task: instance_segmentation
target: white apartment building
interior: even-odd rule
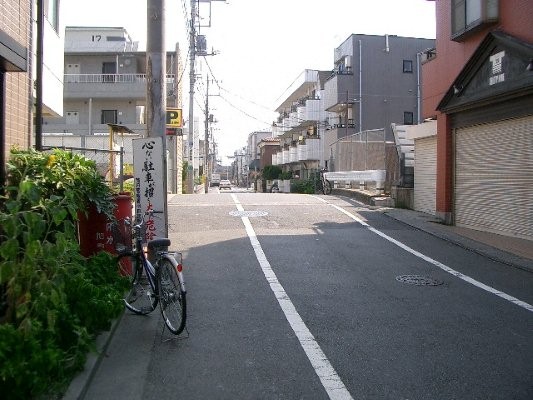
[[[125,150],[125,164],[132,163],[131,141],[133,137],[145,136],[147,132],[145,113],[147,94],[147,73],[146,52],[138,50],[138,42],[134,42],[124,27],[66,27],[65,32],[64,59],[64,86],[61,98],[64,111],[62,116],[44,118],[43,123],[44,144],[50,146],[64,146],[110,150],[116,150],[115,146],[123,146]],[[166,63],[167,71],[166,78],[167,108],[181,108],[182,100],[182,92],[178,80],[182,69],[178,43],[173,52],[167,52]],[[183,139],[179,134],[167,136],[167,147],[172,155],[169,167],[172,176],[168,187],[181,194],[181,175],[183,155]],[[110,130],[109,123],[124,126],[136,136],[120,136],[121,143],[109,139]]]

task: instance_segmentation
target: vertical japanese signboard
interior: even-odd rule
[[[162,137],[152,137],[148,138],[133,139],[134,173],[135,199],[135,214],[137,218],[149,210],[155,212],[150,216],[146,216],[145,220],[147,224],[146,240],[167,237],[166,218],[166,188],[164,176],[164,170],[163,147]]]

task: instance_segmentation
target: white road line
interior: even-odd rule
[[[494,288],[476,280],[453,269],[417,251],[395,239],[372,227],[361,219],[346,210],[323,199],[315,196],[317,198],[346,215],[363,226],[367,228],[372,232],[394,244],[406,251],[418,257],[452,275],[481,289],[500,297],[510,302],[531,312],[533,312],[533,306],[512,296],[498,290]]]
[[[259,242],[248,217],[241,217],[257,259],[266,278],[291,327],[296,335],[309,360],[331,400],[346,400],[353,399],[349,392],[329,361],[312,334],[307,327],[283,287],[280,283],[267,258]],[[238,211],[245,211],[235,194],[231,194]]]

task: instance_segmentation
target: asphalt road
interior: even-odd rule
[[[174,339],[164,328],[158,312],[144,318],[125,314],[87,393],[86,399],[501,399],[533,399],[533,308],[533,274],[499,263],[408,226],[354,202],[332,196],[214,192],[207,195],[175,196],[169,202],[170,237],[174,247],[184,251],[188,304],[188,333]],[[410,278],[423,285],[405,283]]]

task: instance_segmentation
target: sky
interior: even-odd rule
[[[214,50],[218,55],[201,57],[195,70],[199,77],[195,91],[195,106],[194,115],[199,117],[201,137],[203,133],[207,75],[211,80],[209,88],[209,112],[214,115],[213,135],[218,145],[219,158],[225,165],[232,161],[226,158],[246,145],[248,135],[255,131],[269,131],[272,123],[277,117],[275,110],[282,101],[284,92],[305,69],[332,70],[334,50],[352,34],[391,35],[435,39],[435,1],[420,0],[242,0],[212,1],[210,14],[208,3],[201,3],[200,16],[203,25],[199,33],[206,36],[208,53]],[[139,50],[146,50],[146,18],[147,0],[62,0],[61,5],[61,17],[65,26],[113,26],[126,28],[133,40],[140,42]],[[183,116],[188,119],[189,92],[188,45],[187,22],[190,18],[190,0],[165,0],[166,34],[165,48],[171,52],[178,42],[187,68],[183,77]]]

